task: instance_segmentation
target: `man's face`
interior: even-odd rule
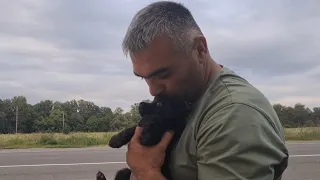
[[[161,95],[173,97],[188,101],[193,101],[195,96],[201,87],[201,84],[203,80],[203,75],[201,70],[203,65],[199,62],[199,58],[196,51],[188,55],[176,51],[173,47],[173,45],[170,39],[163,37],[157,37],[151,44],[148,48],[140,52],[133,57],[132,57],[133,68],[135,75],[144,79],[147,83],[149,87],[150,94],[153,96],[157,96]]]

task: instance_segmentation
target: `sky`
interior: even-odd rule
[[[11,98],[17,95],[27,96],[28,103],[33,104],[46,99],[57,101],[77,100],[82,99],[91,101],[100,106],[106,106],[114,109],[118,107],[128,110],[133,103],[146,99],[151,99],[146,82],[134,76],[130,58],[124,55],[121,48],[121,44],[129,23],[136,12],[153,1],[141,0],[119,0],[115,1],[97,0],[49,0],[45,1],[31,0],[17,0],[13,1],[0,1],[0,98]],[[216,62],[227,67],[246,79],[266,96],[272,104],[279,103],[289,106],[293,106],[297,103],[301,103],[310,108],[320,106],[320,68],[320,10],[320,1],[316,0],[301,1],[277,0],[264,1],[260,0],[231,0],[227,1],[209,0],[186,0],[181,1],[192,13],[207,39],[210,53]]]

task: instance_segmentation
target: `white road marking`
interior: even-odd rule
[[[123,162],[119,161],[120,162],[102,162],[84,163],[75,163],[57,164],[36,164],[18,165],[8,165],[0,166],[0,168],[10,168],[27,167],[37,167],[54,166],[73,166],[90,165],[99,165],[116,164],[124,164],[127,162]],[[320,154],[307,154],[303,155],[289,155],[290,158],[297,157],[320,157]]]
[[[0,168],[9,168],[26,167],[37,167],[54,166],[72,166],[89,165],[98,165],[115,164],[124,164],[127,162],[95,162],[91,163],[75,163],[59,164],[36,164],[20,165],[8,165],[0,166]]]
[[[289,158],[292,157],[320,157],[320,154],[314,154],[300,155],[290,155],[289,153]]]
[[[320,143],[319,141],[314,141],[316,142],[286,142],[286,144],[291,145],[319,145]]]

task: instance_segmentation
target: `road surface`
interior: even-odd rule
[[[106,147],[100,148],[60,149],[38,149],[16,150],[0,150],[0,179],[3,180],[59,180],[94,180],[96,172],[100,170],[110,179],[112,179],[114,174],[117,170],[127,166],[124,162],[126,149],[124,148],[117,150]],[[289,166],[284,175],[283,180],[319,180],[320,174],[320,141],[318,142],[305,142],[301,143],[297,142],[287,142],[291,157],[289,161]]]

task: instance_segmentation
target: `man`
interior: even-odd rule
[[[264,95],[244,79],[225,67],[216,63],[210,56],[206,40],[197,24],[188,9],[177,3],[164,1],[150,4],[138,12],[133,19],[129,27],[123,42],[123,47],[125,54],[129,54],[131,58],[135,75],[144,79],[148,85],[152,96],[163,95],[178,97],[191,104],[193,109],[187,121],[186,127],[172,154],[170,165],[173,178],[177,180],[206,180],[210,179],[219,180],[263,180],[279,180],[287,166],[288,160],[288,154],[285,144],[284,133],[277,115]],[[127,162],[133,173],[140,180],[156,180],[165,179],[160,171],[165,154],[165,150],[171,139],[173,134],[168,132],[157,146],[151,147],[143,147],[137,141],[141,129],[137,129],[128,147]]]

